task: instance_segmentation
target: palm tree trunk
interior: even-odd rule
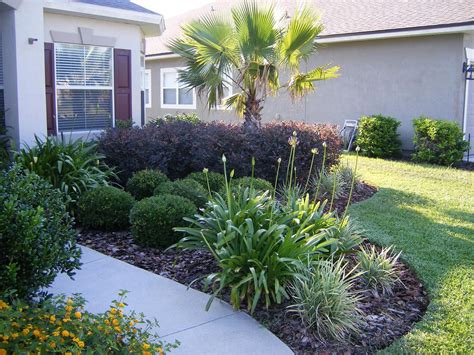
[[[244,118],[245,120],[244,127],[253,130],[260,129],[261,125],[261,121],[262,117],[261,112],[263,108],[261,104],[261,100],[254,98],[248,98],[245,104]]]

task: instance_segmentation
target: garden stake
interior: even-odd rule
[[[360,148],[358,145],[355,150],[356,152],[356,159],[352,181],[349,195],[347,203],[343,217],[343,220],[346,216],[347,212],[350,205],[351,200],[354,186],[355,182],[356,172],[357,172],[358,162]]]
[[[321,183],[321,175],[325,168],[326,153],[327,143],[325,142],[323,142],[323,158],[322,165],[321,169],[319,173],[319,177],[314,200],[315,204],[318,197],[318,196]]]

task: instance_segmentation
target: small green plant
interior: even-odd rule
[[[194,113],[178,113],[173,115],[169,114],[163,116],[153,120],[149,121],[148,125],[154,125],[159,126],[165,123],[175,122],[179,121],[186,122],[194,124],[197,124],[201,122],[201,121],[198,115]]]
[[[210,189],[211,192],[219,192],[224,187],[225,183],[224,175],[219,173],[206,171],[206,172],[195,172],[188,175],[187,177],[196,181],[200,183],[205,190]],[[209,186],[207,185],[209,180]]]
[[[0,354],[27,354],[40,353],[77,354],[81,353],[92,354],[152,354],[161,355],[179,346],[179,342],[170,343],[160,340],[158,336],[150,331],[159,326],[156,320],[147,320],[142,313],[138,314],[134,311],[127,311],[125,291],[121,291],[117,300],[112,301],[110,308],[104,313],[94,314],[84,310],[85,300],[77,295],[71,298],[67,298],[63,295],[53,297],[38,303],[26,303],[20,300],[16,300],[8,303],[0,299],[0,315],[1,333]]]
[[[126,229],[129,225],[129,217],[130,211],[135,203],[134,198],[128,193],[118,188],[109,186],[103,186],[88,191],[81,196],[78,203],[78,220],[83,227],[100,230],[119,230]]]
[[[159,248],[166,248],[178,241],[179,235],[173,231],[174,227],[183,223],[183,218],[192,216],[196,211],[196,206],[189,200],[181,196],[169,195],[161,195],[143,199],[135,204],[130,213],[131,231],[137,243],[144,246]]]
[[[380,252],[373,245],[369,248],[362,248],[360,252],[357,253],[358,268],[361,272],[361,278],[363,279],[367,286],[377,293],[381,290],[383,294],[392,294],[392,289],[395,283],[399,281],[397,273],[397,263],[401,253],[393,255],[392,251],[392,247],[382,248]]]
[[[469,143],[463,139],[463,132],[459,125],[455,122],[443,120],[436,120],[424,117],[420,117],[413,121],[415,134],[414,140],[415,151],[411,158],[417,162],[424,162],[443,165],[451,165],[458,164],[462,159],[465,153],[469,148]]]
[[[316,176],[313,180],[313,187],[315,191],[318,191],[318,194],[314,196],[318,200],[331,199],[332,196],[336,199],[340,198],[343,194],[345,185],[339,174],[329,171],[320,171],[317,178]]]
[[[128,119],[130,120],[116,120],[115,125],[115,127],[119,129],[123,129],[132,128],[134,124],[133,119]]]
[[[126,186],[126,190],[132,194],[138,201],[144,198],[153,196],[155,189],[162,184],[169,181],[166,175],[158,170],[153,170],[145,169],[147,170],[142,170],[135,173],[133,175],[128,181]]]
[[[73,139],[65,140],[53,137],[47,137],[44,141],[35,135],[35,146],[23,148],[16,156],[16,161],[21,167],[37,174],[45,179],[55,187],[67,194],[71,199],[73,206],[75,204],[82,193],[92,188],[99,186],[108,185],[110,179],[115,179],[116,175],[103,161],[104,155],[97,153],[97,147],[96,143],[80,139],[74,140]]]
[[[251,187],[257,190],[262,191],[273,191],[273,185],[269,182],[263,179],[258,178],[246,177],[241,177],[243,178],[236,179],[232,182],[234,186],[239,186],[244,188],[247,187]]]
[[[401,154],[401,142],[397,131],[400,124],[400,122],[393,118],[380,115],[371,115],[360,118],[356,143],[364,154],[371,157],[388,158],[399,157]]]
[[[353,253],[356,249],[364,240],[363,234],[364,232],[355,221],[346,216],[347,217],[337,217],[336,215],[334,224],[326,230],[326,237],[337,241],[332,244],[330,249],[331,255],[346,254]]]
[[[166,182],[158,186],[154,191],[154,195],[159,195],[168,194],[180,196],[188,199],[192,202],[198,207],[203,207],[207,202],[209,197],[207,191],[196,181],[192,179],[187,178],[187,179]]]
[[[35,295],[41,288],[48,287],[59,273],[65,273],[70,276],[74,276],[74,270],[79,267],[80,250],[76,245],[77,234],[73,227],[73,220],[67,211],[65,206],[67,198],[62,192],[54,188],[46,181],[34,173],[25,172],[21,167],[14,165],[10,170],[0,173],[0,297],[2,292],[14,293],[18,297],[30,297]]]
[[[298,275],[291,284],[290,290],[294,303],[288,308],[293,312],[297,313],[308,330],[315,333],[322,340],[333,339],[344,342],[351,333],[357,333],[362,314],[357,305],[361,297],[353,291],[354,280],[357,275],[351,271],[347,271],[342,259],[337,261],[327,260],[301,265],[297,268]]]

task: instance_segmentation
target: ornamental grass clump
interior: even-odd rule
[[[72,139],[66,140],[53,137],[48,137],[43,140],[35,135],[35,145],[31,147],[26,147],[16,154],[15,160],[22,168],[35,173],[43,178],[56,188],[59,189],[70,197],[72,206],[74,206],[82,193],[92,188],[109,184],[110,180],[115,180],[117,177],[113,170],[104,163],[105,155],[101,154],[97,152],[97,143],[80,139]]]
[[[290,311],[295,312],[300,318],[309,331],[314,333],[322,340],[331,340],[346,341],[348,336],[358,332],[362,314],[357,304],[362,298],[353,291],[354,281],[357,275],[352,271],[348,271],[341,258],[337,261],[326,260],[300,265],[297,270],[298,275],[291,284],[290,291],[294,303],[289,307]]]
[[[11,302],[6,302],[0,299],[0,354],[44,354],[48,353],[69,354],[157,354],[162,355],[177,347],[179,342],[170,343],[160,340],[157,334],[152,333],[152,329],[159,326],[156,320],[146,320],[142,314],[126,310],[125,291],[120,291],[118,300],[113,300],[106,313],[94,314],[84,310],[85,300],[78,296],[67,298],[62,295],[47,299],[39,303],[28,303],[18,300]]]
[[[392,253],[392,247],[382,248],[379,252],[373,244],[370,248],[364,247],[357,253],[358,269],[361,273],[361,278],[370,289],[376,294],[380,291],[384,294],[392,295],[393,291],[393,286],[400,281],[398,276],[397,263],[401,253],[395,254]]]

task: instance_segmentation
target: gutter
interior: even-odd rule
[[[48,13],[60,14],[77,16],[110,21],[119,22],[130,24],[139,25],[146,37],[160,36],[165,30],[165,26],[164,17],[159,14],[143,13],[135,11],[113,8],[105,6],[75,2],[70,0],[63,2],[59,2],[51,0],[44,0],[44,11]]]

